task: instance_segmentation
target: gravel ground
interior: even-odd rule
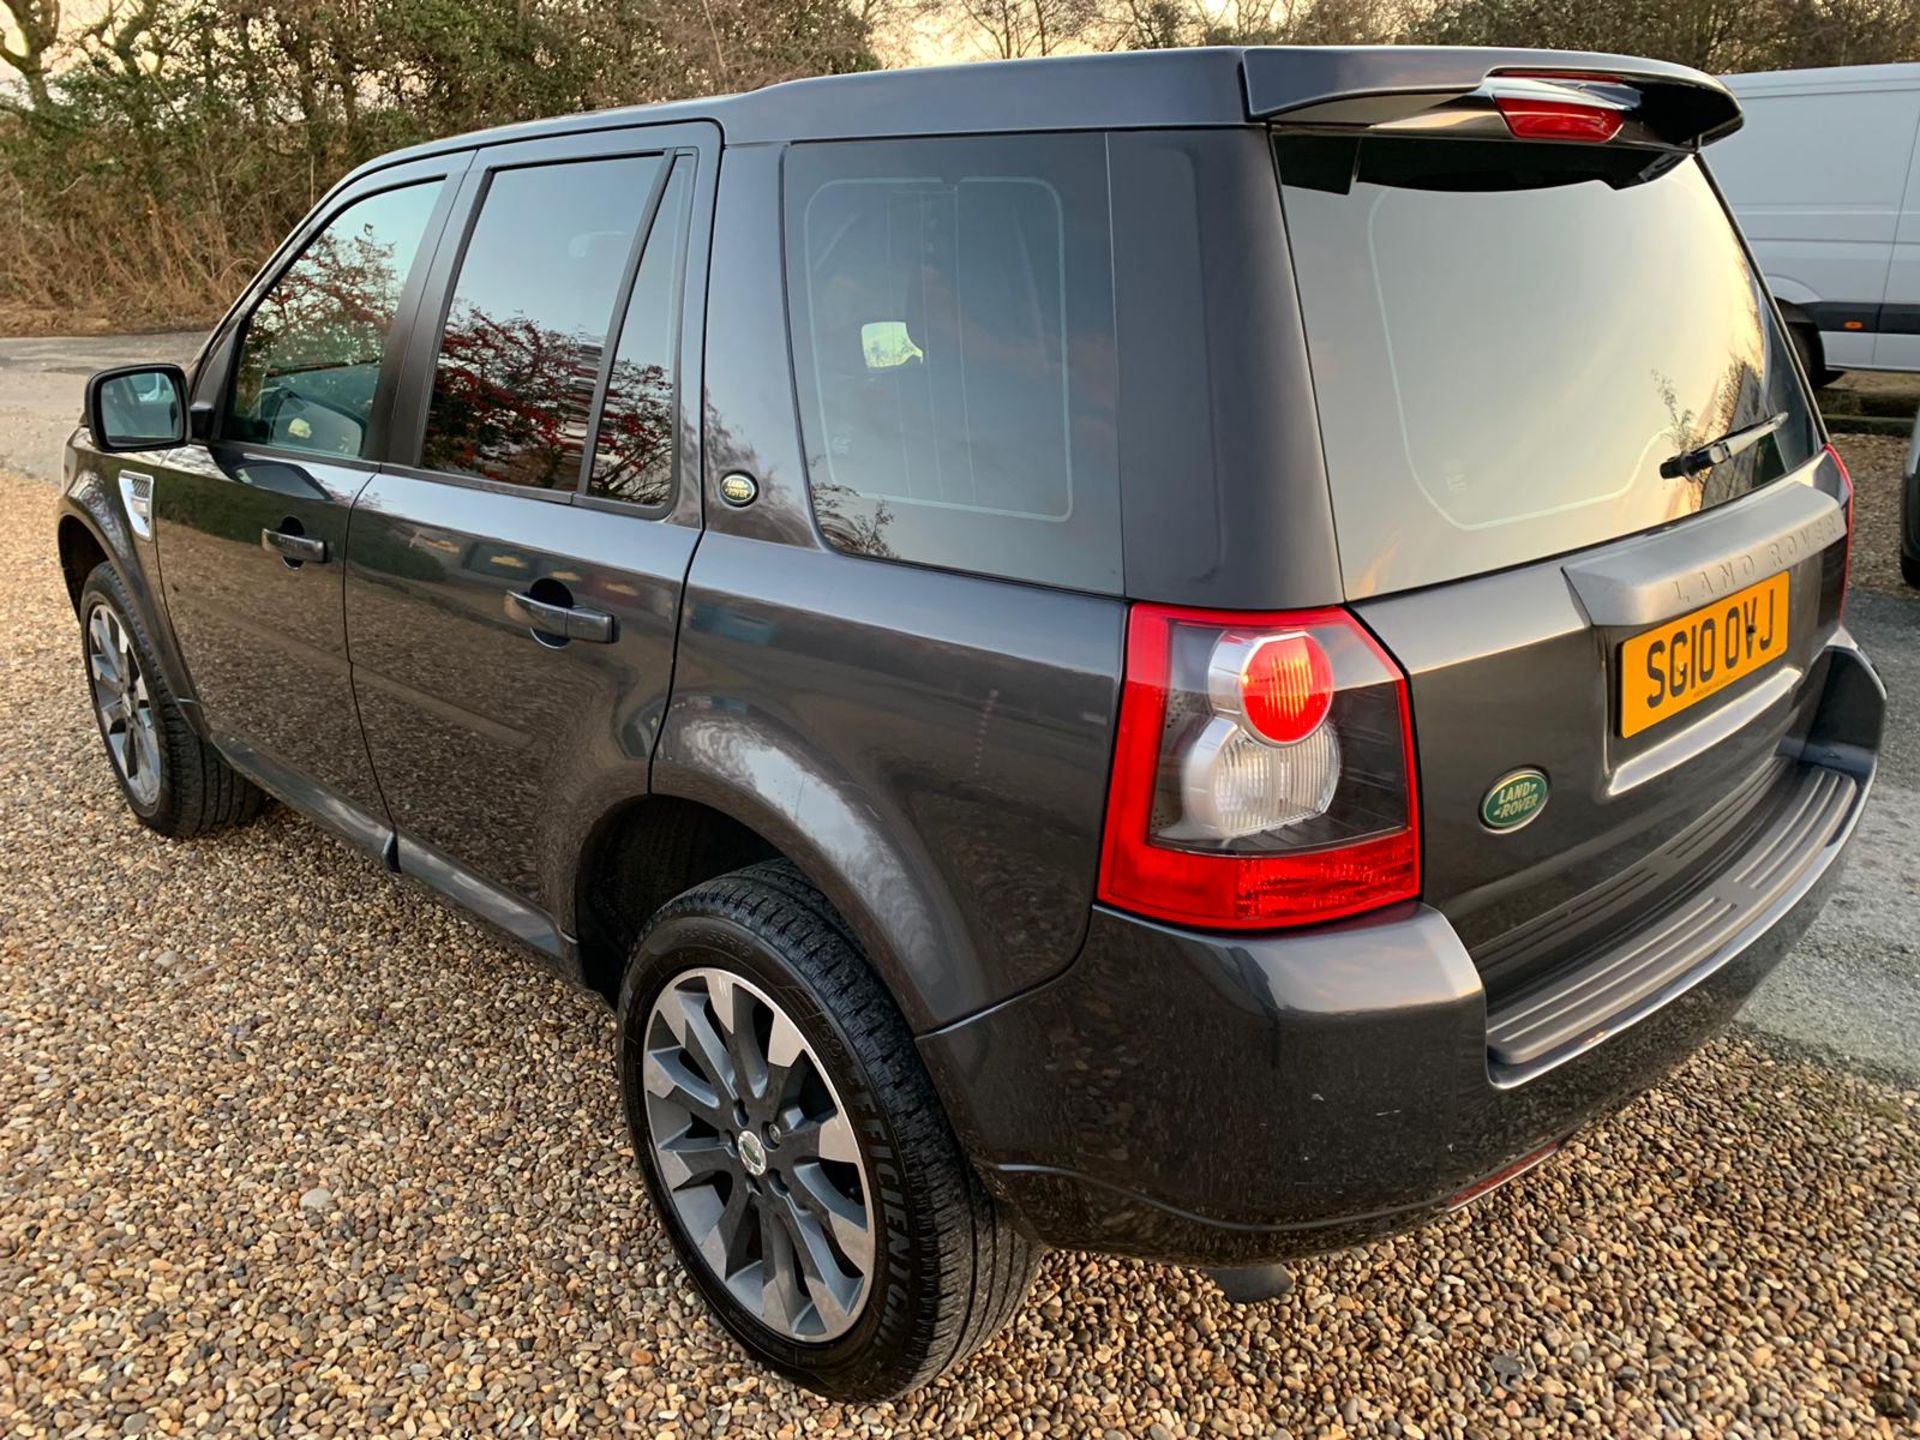
[[[51,554],[52,487],[0,478],[0,836],[0,1433],[25,1437],[160,1434],[597,1434],[619,1425],[646,1435],[1049,1434],[1181,1436],[1920,1435],[1920,1096],[1733,1036],[1533,1175],[1426,1232],[1299,1266],[1295,1294],[1276,1305],[1236,1311],[1192,1273],[1056,1254],[1019,1321],[961,1373],[891,1407],[836,1408],[755,1370],[702,1313],[645,1202],[617,1110],[608,1016],[470,923],[400,886],[284,810],[219,841],[169,845],[135,825],[119,802],[86,712],[76,638]]]
[[[1845,460],[1856,486],[1855,505],[1856,540],[1850,579],[1853,585],[1909,598],[1920,597],[1920,592],[1904,584],[1898,562],[1901,481],[1908,441],[1904,438],[1849,435],[1836,437],[1836,445]]]

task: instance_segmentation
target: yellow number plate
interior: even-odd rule
[[[1621,650],[1620,734],[1629,738],[1705,699],[1769,664],[1786,651],[1789,634],[1789,575],[1784,572],[1625,641]]]

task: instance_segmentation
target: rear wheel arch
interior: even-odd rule
[[[596,990],[626,958],[626,950],[608,946],[619,936],[591,906],[596,878],[622,844],[667,851],[665,872],[685,880],[669,889],[667,878],[636,886],[625,910],[629,922],[644,925],[652,910],[636,915],[657,894],[661,905],[692,885],[763,859],[785,859],[835,907],[916,1035],[979,1007],[940,1006],[938,993],[968,971],[963,925],[951,898],[935,892],[925,879],[930,865],[908,853],[915,842],[908,819],[883,817],[809,762],[792,737],[781,738],[739,717],[710,713],[670,716],[653,760],[650,792],[602,810],[579,844],[562,850],[580,856],[573,880],[572,931],[580,941],[584,977]],[[682,826],[728,838],[708,865],[673,866],[674,847],[692,844]]]
[[[708,716],[666,732],[653,767],[654,791],[715,809],[766,842],[776,857],[786,859],[835,907],[916,1035],[980,1006],[946,998],[979,990],[977,968],[965,950],[966,929],[952,897],[928,880],[933,865],[912,852],[919,842],[909,816],[882,814],[860,794],[814,764],[798,740],[731,717]]]
[[[646,794],[623,799],[597,818],[584,836],[574,874],[572,923],[579,945],[583,981],[610,1001],[616,1000],[629,954],[654,913],[681,893],[716,877],[769,859],[784,858],[781,851],[756,830],[722,810],[675,796]]]

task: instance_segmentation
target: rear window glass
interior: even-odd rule
[[[1120,542],[1113,426],[1114,371],[1110,232],[1103,139],[1076,135],[835,143],[793,147],[786,167],[787,241],[794,352],[815,509],[824,534],[841,550],[1093,590],[1119,588]]]
[[[1819,444],[1804,392],[1733,228],[1696,159],[1644,150],[1489,142],[1282,136],[1275,142],[1329,470],[1344,581],[1352,598],[1389,593],[1549,557],[1673,521],[1750,491],[1811,459]],[[1786,420],[1734,460],[1687,476],[1662,476],[1663,462],[1782,412]]]

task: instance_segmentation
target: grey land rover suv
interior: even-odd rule
[[[1210,1268],[1239,1299],[1275,1292],[1285,1258],[1415,1225],[1510,1178],[1698,1046],[1812,921],[1836,876],[1874,775],[1885,693],[1843,624],[1852,489],[1702,152],[1741,117],[1715,80],[1665,63],[1581,53],[1330,48],[1185,51],[861,75],[454,137],[370,163],[336,186],[251,283],[194,362],[97,375],[71,449],[58,537],[105,749],[136,816],[172,837],[246,821],[271,795],[489,922],[618,1007],[618,1071],[636,1155],[660,1219],[719,1318],[755,1356],[829,1394],[877,1398],[923,1383],[982,1344],[1019,1304],[1044,1247],[1078,1247]]]

